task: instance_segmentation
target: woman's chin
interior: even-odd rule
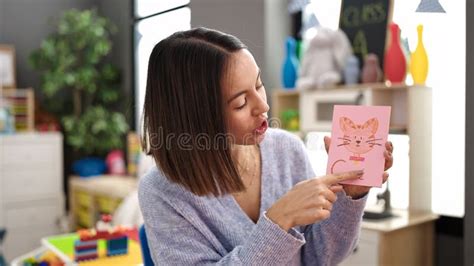
[[[256,137],[256,144],[260,144],[264,139],[266,134],[264,133],[262,134],[257,134]]]
[[[236,142],[237,145],[256,145],[261,143],[264,139],[266,134],[265,133],[261,134],[253,133],[255,134],[248,135],[245,137]]]

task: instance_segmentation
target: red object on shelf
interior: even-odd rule
[[[390,27],[391,41],[388,49],[385,55],[384,66],[385,77],[389,81],[393,83],[399,83],[405,81],[406,71],[406,61],[405,56],[402,50],[400,42],[400,30],[398,25],[394,23],[390,23]]]

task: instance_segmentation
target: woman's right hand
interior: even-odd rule
[[[299,226],[311,224],[329,218],[333,203],[336,201],[337,197],[335,193],[344,189],[338,183],[348,180],[360,178],[363,174],[361,170],[329,175],[303,181],[297,184],[289,191],[268,209],[266,215],[271,221],[279,225],[282,229],[286,231],[295,226]]]

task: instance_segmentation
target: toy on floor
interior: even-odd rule
[[[128,237],[125,233],[126,229],[120,226],[112,227],[111,225],[112,215],[102,215],[101,219],[97,222],[95,230],[84,229],[77,232],[79,236],[79,240],[76,240],[74,244],[74,257],[76,262],[87,260],[98,259],[98,240],[106,240],[107,251],[106,255],[109,256],[128,254]]]

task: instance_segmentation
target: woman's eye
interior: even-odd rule
[[[244,104],[236,108],[236,109],[240,110],[244,108],[247,103],[247,99],[245,97],[245,101]]]
[[[261,84],[256,86],[257,91],[258,90],[264,86],[264,85],[263,81]]]

